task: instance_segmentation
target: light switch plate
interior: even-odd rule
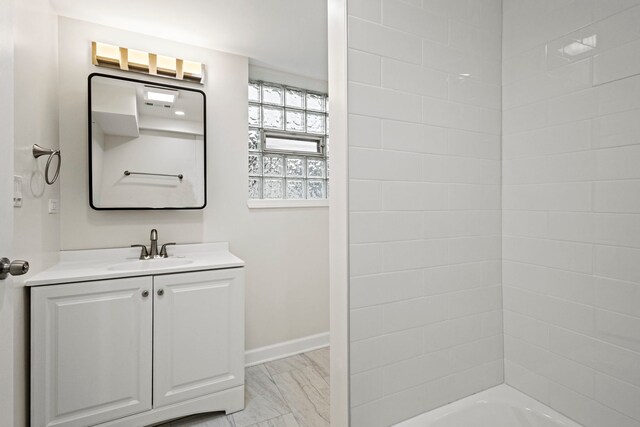
[[[14,207],[19,208],[22,206],[23,194],[23,180],[22,176],[14,175],[14,179],[13,204]]]
[[[49,199],[48,204],[48,208],[49,214],[57,214],[59,209],[59,203],[58,199]]]

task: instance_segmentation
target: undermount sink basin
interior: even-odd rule
[[[111,271],[140,271],[172,268],[190,264],[194,261],[188,259],[180,258],[155,258],[157,259],[143,260],[134,260],[116,264],[109,266],[107,269]]]

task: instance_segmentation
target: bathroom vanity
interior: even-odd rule
[[[139,250],[135,248],[61,252],[61,263],[27,280],[31,298],[31,426],[145,426],[192,414],[213,411],[235,412],[244,408],[244,262],[230,253],[226,243],[178,245],[170,249],[170,257],[163,259],[139,260]]]

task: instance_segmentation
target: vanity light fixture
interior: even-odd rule
[[[122,70],[168,78],[199,83],[204,84],[205,69],[205,65],[199,62],[161,55],[93,41],[92,44],[92,63],[97,66],[113,68]]]
[[[150,64],[149,56],[150,55],[146,52],[130,49],[127,50],[128,69],[131,71],[136,71],[146,73],[148,73]]]

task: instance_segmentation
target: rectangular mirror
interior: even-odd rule
[[[89,153],[90,205],[97,210],[136,209],[203,209],[206,204],[206,146],[205,93],[199,90],[173,86],[96,73],[89,76]]]

